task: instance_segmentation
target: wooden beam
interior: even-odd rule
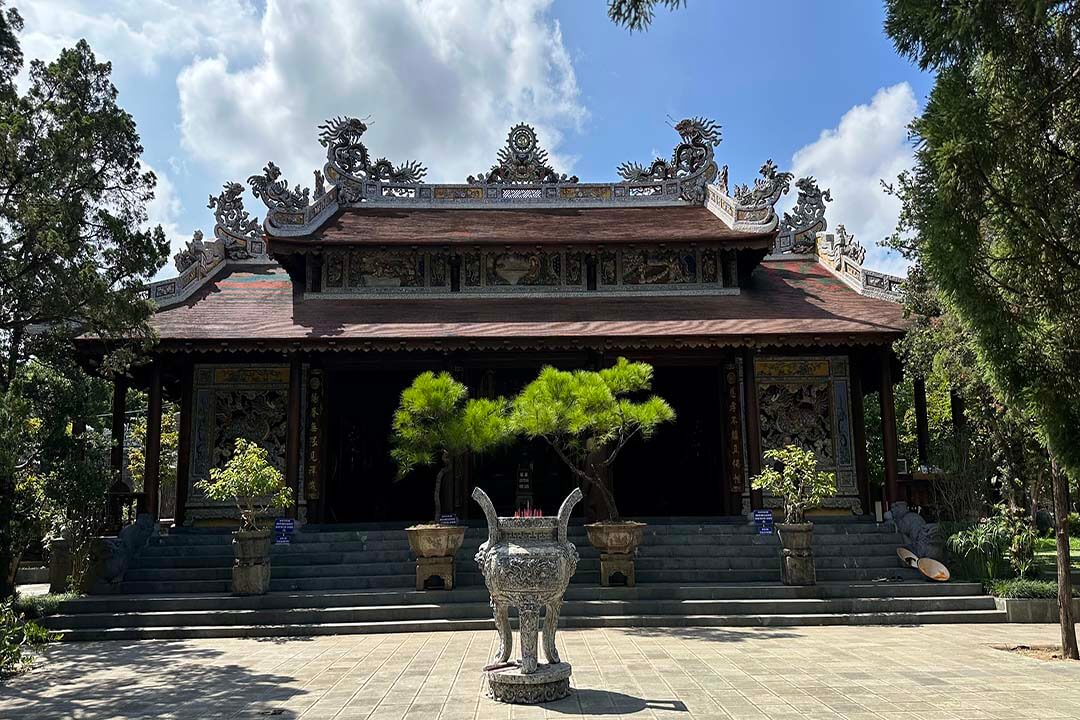
[[[894,391],[892,375],[892,352],[884,348],[880,354],[880,382],[881,388],[879,393],[882,427],[885,485],[886,500],[890,505],[900,499],[897,474],[897,458],[898,454]]]
[[[144,460],[144,490],[147,500],[147,511],[154,520],[159,519],[160,473],[161,423],[162,411],[162,390],[161,361],[156,359],[151,363],[150,374]]]
[[[751,348],[745,348],[743,354],[743,374],[746,393],[745,402],[745,409],[747,421],[747,436],[745,440],[747,447],[747,463],[748,477],[752,478],[761,472],[762,452],[760,426],[760,413],[758,399],[754,361],[757,353]],[[763,491],[750,489],[751,509],[761,509],[763,505]]]
[[[860,354],[852,352],[849,359],[851,408],[853,438],[856,479],[858,489],[865,513],[870,514],[874,512],[869,484],[867,448],[865,429],[865,406],[862,382],[862,358]]]
[[[290,358],[290,365],[288,394],[285,480],[295,502],[289,512],[289,517],[297,518],[300,499],[299,487],[301,450],[302,358],[299,353],[291,353]]]
[[[914,407],[916,419],[918,454],[919,466],[929,466],[929,442],[928,419],[927,400],[925,379],[918,377],[913,379],[914,401]]]
[[[176,474],[176,506],[174,514],[174,525],[183,526],[185,520],[186,508],[190,478],[190,470],[191,448],[193,417],[193,376],[194,368],[192,362],[185,362],[182,369],[179,424],[178,429],[178,440]]]

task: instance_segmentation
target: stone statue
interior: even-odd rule
[[[900,501],[892,504],[891,508],[892,518],[897,527],[897,531],[903,536],[905,546],[919,558],[928,557],[937,560],[943,560],[943,548],[941,543],[939,529],[937,524],[929,524],[917,513],[910,510],[906,502]]]
[[[489,539],[481,545],[475,557],[489,591],[500,643],[491,667],[486,671],[491,697],[502,702],[521,703],[548,702],[569,694],[570,664],[561,662],[556,647],[556,633],[563,596],[579,560],[576,547],[567,540],[567,527],[571,511],[582,498],[581,490],[576,488],[563,502],[556,517],[511,518],[498,516],[488,496],[479,488],[475,488],[471,496],[481,505],[488,523]],[[509,614],[510,606],[518,607],[521,653],[520,663],[509,663],[513,645]],[[539,667],[537,657],[540,609],[544,609],[543,648],[548,664]]]

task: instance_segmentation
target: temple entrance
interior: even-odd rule
[[[433,482],[436,469],[432,467],[419,467],[399,482],[395,482],[396,468],[390,456],[392,416],[398,405],[401,391],[410,384],[418,371],[343,370],[329,372],[327,380],[328,441],[325,509],[323,521],[330,523],[389,521],[421,521],[433,519]]]
[[[613,474],[614,488],[620,513],[628,517],[702,516],[733,515],[739,512],[728,492],[723,472],[723,443],[720,374],[716,366],[657,366],[652,390],[671,404],[676,413],[676,422],[662,427],[646,442],[637,437],[629,443],[616,461]]]

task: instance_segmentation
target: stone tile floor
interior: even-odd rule
[[[561,653],[574,665],[573,696],[546,706],[504,706],[483,698],[479,670],[493,649],[494,632],[463,632],[298,638],[74,643],[51,646],[35,670],[0,685],[0,717],[5,720],[139,718],[303,718],[307,720],[473,720],[531,718],[656,718],[684,720],[790,718],[869,720],[969,720],[1003,718],[1080,719],[1080,663],[1045,662],[993,649],[994,644],[1054,644],[1058,637],[1057,626],[1009,625],[933,625],[920,627],[833,627],[568,630],[560,633]]]

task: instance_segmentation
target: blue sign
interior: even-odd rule
[[[452,513],[450,514],[444,514],[439,517],[439,523],[443,525],[459,525],[459,519],[457,515]]]
[[[771,510],[763,509],[753,511],[753,518],[758,530],[758,534],[773,534],[773,514]]]
[[[274,531],[273,544],[290,544],[292,535],[295,529],[295,519],[287,518],[276,518],[274,525]]]

